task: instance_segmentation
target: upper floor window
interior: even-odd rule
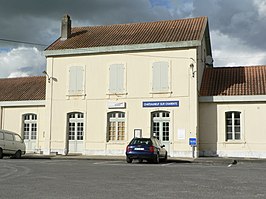
[[[227,112],[225,113],[226,117],[226,141],[231,140],[240,140],[241,138],[241,112]]]
[[[109,70],[109,92],[112,93],[124,93],[125,91],[125,66],[122,64],[111,64]]]
[[[168,62],[154,62],[152,66],[152,91],[154,92],[169,91],[169,66]]]
[[[70,95],[79,95],[84,94],[84,68],[81,66],[71,66],[69,69],[69,88],[68,90]]]

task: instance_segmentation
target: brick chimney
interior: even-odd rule
[[[63,19],[62,17],[61,30],[61,40],[65,40],[69,38],[71,34],[71,23],[70,16],[68,15],[64,15]]]

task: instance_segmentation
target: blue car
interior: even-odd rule
[[[140,163],[144,160],[146,160],[150,162],[159,163],[161,159],[162,160],[166,162],[167,160],[167,152],[164,145],[161,145],[159,140],[156,138],[133,138],[126,148],[126,159],[127,163],[131,163],[135,159],[139,160]]]

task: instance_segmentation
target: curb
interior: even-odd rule
[[[229,164],[234,160],[238,161],[239,162],[248,162],[253,163],[251,162],[262,163],[266,163],[266,159],[252,158],[245,158],[225,157],[203,157],[192,159],[194,158],[183,158],[169,157],[168,160],[169,163],[173,162],[178,163],[189,163],[210,164]],[[27,154],[23,156],[22,155],[21,159],[36,159],[57,160],[97,160],[112,161],[125,160],[125,156],[96,156],[76,155],[66,155],[68,156],[60,155],[49,155],[31,154]]]

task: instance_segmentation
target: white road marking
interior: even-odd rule
[[[110,165],[113,163],[117,162],[120,163],[124,161],[101,161],[103,162],[98,162],[92,163],[97,165],[102,164],[106,164]],[[112,165],[116,165],[118,164],[114,164]],[[110,163],[111,163],[111,164],[110,164]]]

